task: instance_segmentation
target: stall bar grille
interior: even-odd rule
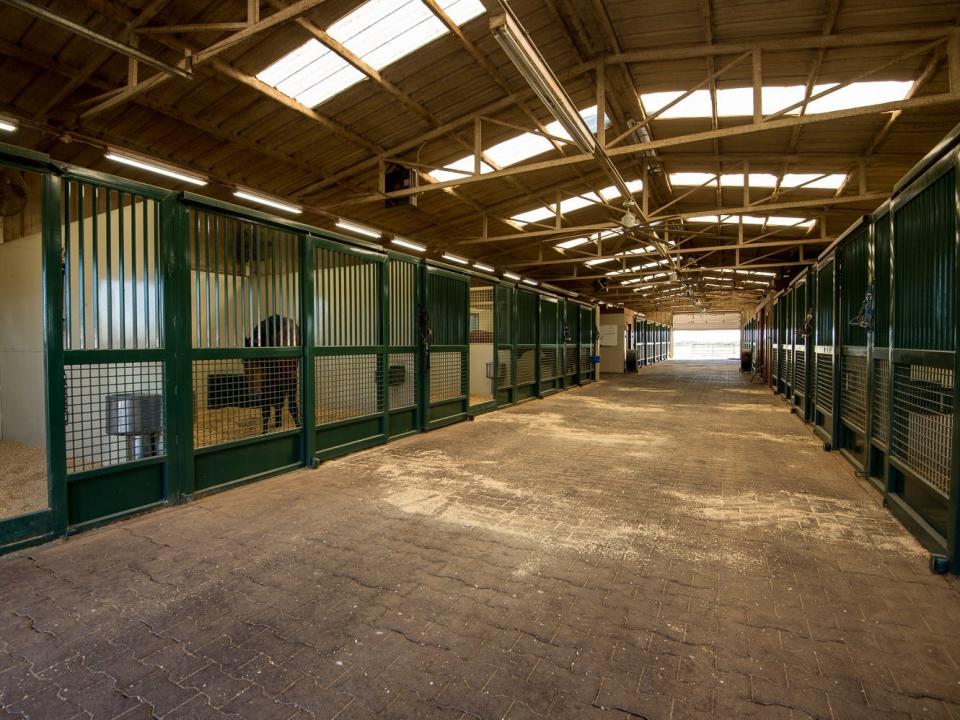
[[[872,436],[876,441],[886,446],[889,440],[889,361],[885,359],[874,359],[874,366],[873,409],[874,413]]]
[[[785,357],[783,364],[785,372],[784,382],[792,387],[793,381],[793,361],[794,359],[792,350],[788,348],[783,350]]]
[[[592,352],[591,348],[587,347],[580,347],[580,372],[581,378],[592,377],[593,367],[591,360]]]
[[[389,394],[389,406],[391,410],[405,409],[416,405],[416,388],[417,378],[416,357],[415,353],[390,353],[389,358],[389,376],[388,380]]]
[[[194,448],[200,448],[300,428],[302,420],[299,411],[299,397],[300,359],[295,357],[231,358],[193,361],[192,368],[194,407]]]
[[[467,393],[467,365],[464,361],[464,353],[459,351],[450,352],[433,352],[430,356],[430,402],[435,403],[448,401],[463,398]]]
[[[383,393],[381,380],[381,356],[377,354],[321,355],[315,358],[315,423],[319,426],[379,413],[383,411]]]
[[[806,359],[804,350],[797,350],[795,353],[795,366],[794,389],[796,393],[803,395],[806,390]]]
[[[833,382],[833,356],[829,353],[817,353],[816,360],[816,405],[823,413],[832,413]]]
[[[517,385],[522,386],[533,384],[536,382],[536,349],[532,347],[517,347]]]
[[[841,369],[841,391],[840,395],[841,409],[841,418],[846,424],[861,432],[865,432],[867,408],[866,387],[867,362],[864,356],[843,355]]]
[[[893,424],[890,454],[915,472],[918,478],[949,500],[950,492],[952,451],[954,377],[952,370],[920,365],[895,364],[893,370]]]
[[[513,384],[512,350],[508,348],[500,348],[497,353],[498,361],[498,370],[497,387],[500,389],[510,388]]]
[[[564,353],[565,375],[570,376],[574,375],[576,373],[577,365],[576,347],[568,345],[564,349]]]
[[[775,380],[779,378],[779,350],[777,346],[774,346],[772,354],[772,375]]]
[[[70,364],[65,367],[65,399],[66,464],[68,473],[76,473],[116,465],[165,454],[163,393],[164,389],[164,372],[162,362],[127,362],[121,363]]]
[[[788,373],[789,369],[786,363],[786,350],[782,346],[779,350],[778,365],[780,373],[780,379],[786,383],[789,379]]]
[[[555,379],[558,375],[558,349],[553,347],[541,347],[541,380],[550,380]]]

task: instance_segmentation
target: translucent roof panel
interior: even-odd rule
[[[799,217],[773,216],[768,217],[748,215],[726,215],[719,217],[715,215],[702,215],[687,218],[687,221],[695,223],[716,223],[736,225],[742,221],[744,225],[799,227],[809,228],[814,226],[817,220]]]
[[[584,237],[575,238],[561,242],[556,244],[555,247],[559,249],[570,249],[578,247],[591,242],[590,240]]]
[[[446,169],[441,169],[432,171],[428,174],[438,182],[461,179],[474,172],[474,158],[471,154],[445,166]],[[486,163],[481,161],[481,174],[489,172],[494,169]]]
[[[788,173],[783,178],[781,182],[781,187],[788,188],[800,187],[814,189],[826,189],[835,190],[841,188],[846,180],[847,174]]]
[[[560,204],[560,211],[562,215],[585,207],[589,205],[596,204],[601,202],[600,197],[594,193],[587,193],[582,196],[577,196],[562,200]],[[529,223],[536,222],[556,215],[556,204],[551,205],[538,208],[512,216],[510,219],[516,222],[523,223]]]
[[[913,81],[864,81],[853,83],[812,102],[808,105],[806,112],[812,114],[848,109],[904,99],[913,85]],[[718,117],[750,117],[753,113],[752,88],[727,88],[717,90]],[[712,109],[709,91],[705,89],[696,91],[659,115],[657,119],[686,118],[712,118]],[[805,95],[805,87],[801,85],[791,86],[764,86],[761,91],[764,115],[769,115],[781,111],[802,101]],[[665,107],[671,102],[684,95],[684,91],[666,91],[641,94],[641,100],[647,112],[654,113]],[[822,84],[814,87],[813,96],[822,92],[837,84]],[[800,114],[801,107],[795,107],[786,114],[795,115]]]
[[[379,70],[446,34],[448,30],[421,0],[370,0],[341,18],[327,29],[330,36],[375,69]],[[258,79],[309,107],[314,107],[346,89],[364,80],[366,76],[317,40],[312,39],[267,67],[257,75]],[[459,25],[483,13],[485,9],[479,0],[439,0],[440,7]]]
[[[611,185],[598,191],[598,193],[603,200],[608,202],[620,198],[620,192],[618,188]],[[626,181],[627,189],[634,194],[641,191],[643,186],[643,181],[640,179],[635,179]]]
[[[498,167],[508,167],[522,161],[545,153],[553,149],[553,142],[542,134],[534,133],[523,133],[486,148],[482,153]],[[579,111],[590,129],[595,132],[597,112],[595,105]],[[555,121],[544,127],[547,133],[556,137],[569,139],[568,135],[559,122]],[[473,155],[468,155],[444,166],[445,168],[466,167],[472,172],[473,164]],[[435,179],[440,180],[438,173],[446,175],[442,169],[429,173]],[[489,172],[493,168],[487,168],[481,172]],[[456,178],[443,176],[447,180]],[[610,124],[609,117],[605,121]]]

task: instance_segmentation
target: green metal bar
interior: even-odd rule
[[[302,314],[301,345],[300,350],[302,366],[302,407],[301,411],[302,437],[302,457],[305,463],[311,464],[316,454],[316,433],[315,422],[316,414],[315,377],[315,362],[313,356],[313,350],[316,341],[315,332],[315,305],[314,301],[316,274],[314,265],[315,257],[313,243],[308,236],[301,236],[300,241],[300,293],[299,300]]]
[[[214,300],[215,310],[214,315],[208,318],[208,322],[214,324],[214,333],[215,343],[217,347],[222,347],[221,336],[222,315],[221,297],[221,277],[223,273],[223,269],[221,263],[219,243],[221,232],[221,217],[214,217],[212,247],[213,245],[213,258]]]
[[[951,458],[951,476],[947,526],[947,555],[952,573],[960,574],[960,463],[957,458],[960,447],[960,398],[958,398],[956,378],[960,377],[960,352],[956,345],[956,328],[953,328],[954,345],[952,349],[954,354],[953,376],[954,380]],[[954,151],[954,197],[953,210],[955,219],[953,244],[954,254],[954,297],[945,300],[954,304],[953,318],[960,318],[960,282],[955,281],[960,275],[960,163]]]
[[[81,183],[78,189],[78,259],[79,315],[80,349],[86,349],[86,315],[85,311],[86,299],[86,293],[84,271],[85,249],[85,210],[86,200],[85,186]]]
[[[105,200],[106,234],[106,274],[108,283],[107,298],[107,347],[114,348],[113,335],[113,283],[114,281],[112,269],[113,244],[112,221],[111,215],[112,211],[111,197],[112,191],[107,190]]]
[[[60,270],[63,259],[61,240],[61,228],[69,228],[69,217],[61,224],[61,190],[64,194],[62,208],[69,214],[69,194],[60,178],[52,173],[44,173],[41,182],[41,224],[43,292],[42,301],[44,325],[43,329],[46,375],[45,379],[46,403],[45,423],[47,450],[47,473],[49,513],[44,524],[45,531],[59,533],[65,532],[68,518],[68,501],[66,479],[66,408],[64,362],[64,304],[60,301],[64,296],[64,275]],[[67,267],[71,263],[67,253]]]
[[[72,323],[71,306],[72,274],[71,221],[71,205],[70,182],[62,182],[62,206],[58,206],[58,214],[62,212],[63,252],[63,309],[64,321],[61,333],[63,337],[61,341],[66,348],[72,347]]]
[[[133,321],[132,325],[133,343],[134,348],[139,348],[139,322],[138,299],[139,294],[138,289],[138,273],[136,233],[136,221],[132,227],[130,247],[131,251],[132,309],[132,315]],[[145,214],[145,198],[141,198],[139,204],[141,213]]]
[[[93,340],[95,349],[100,347],[100,315],[99,292],[99,246],[100,242],[99,221],[99,186],[92,185],[92,213],[91,217],[92,227],[91,247],[92,255],[92,294],[93,328]]]
[[[70,365],[105,364],[139,362],[154,362],[166,360],[166,354],[163,349],[153,348],[144,348],[142,349],[111,349],[67,350],[63,352],[64,363]]]

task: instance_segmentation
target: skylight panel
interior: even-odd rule
[[[596,204],[600,202],[600,198],[596,194],[592,193],[586,193],[582,196],[576,196],[562,200],[560,204],[560,212],[563,214],[580,209],[592,204]],[[511,216],[511,220],[525,224],[534,222],[555,216],[556,212],[556,204],[537,208],[517,215]]]
[[[716,175],[712,173],[690,172],[679,172],[677,173],[670,173],[669,177],[671,184],[679,186],[691,186],[695,187],[716,180]]]
[[[575,238],[561,242],[556,244],[555,247],[559,249],[570,249],[578,247],[591,242],[590,240],[584,237]]]
[[[807,107],[807,112],[811,114],[828,112],[853,108],[905,99],[913,85],[913,81],[865,81],[850,84],[823,97],[812,101]],[[815,95],[833,85],[825,85],[814,88]],[[796,110],[790,114],[796,114]]]
[[[607,202],[620,198],[620,190],[615,186],[611,185],[598,191],[600,197]],[[641,191],[643,186],[643,181],[640,179],[625,181],[628,189],[633,195]]]
[[[528,158],[548,152],[553,146],[549,139],[541,135],[530,133],[525,133],[492,146],[486,149],[483,154],[500,167],[507,167]]]
[[[773,216],[768,217],[748,215],[724,215],[718,219],[718,215],[703,215],[686,218],[688,222],[705,223],[736,225],[742,221],[744,225],[764,225],[809,228],[816,224],[816,220],[799,217]]]
[[[749,176],[749,184],[751,187],[764,188],[772,188],[776,187],[777,177],[771,174],[763,173],[751,173]],[[721,185],[725,187],[742,187],[744,182],[743,173],[737,174],[723,174],[720,179]]]
[[[379,70],[449,32],[446,27],[421,0],[370,0],[341,18],[327,29],[328,34],[369,65]],[[257,75],[258,79],[309,107],[313,107],[367,78],[364,74],[314,38],[267,67]],[[483,13],[485,9],[479,0],[439,0],[439,5],[458,26]]]
[[[835,190],[841,188],[846,180],[846,174],[788,173],[782,178],[781,187],[786,188],[792,188],[801,186],[805,189],[826,189]]]
[[[441,182],[451,180],[462,179],[473,173],[474,169],[474,157],[470,155],[446,165],[444,169],[433,170],[428,174],[436,181]],[[493,171],[493,167],[481,160],[481,174]],[[458,170],[462,172],[452,172]]]
[[[805,112],[813,114],[859,107],[905,99],[913,85],[913,81],[864,81],[853,83],[809,103]],[[751,117],[753,113],[752,87],[742,88],[727,88],[717,90],[717,111],[719,117]],[[704,89],[695,91],[675,105],[664,111],[657,119],[687,118],[712,118],[710,91]],[[761,90],[763,113],[767,115],[779,112],[802,101],[806,91],[805,85],[789,86],[764,86]],[[665,91],[641,94],[641,99],[645,109],[653,114],[683,95],[685,91]],[[813,96],[838,84],[821,84],[813,88]],[[789,111],[788,115],[800,115],[801,105]]]

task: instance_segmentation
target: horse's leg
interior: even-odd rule
[[[278,400],[280,401],[273,405],[274,413],[274,425],[276,428],[280,428],[282,424],[283,400],[282,402],[282,397],[274,401]]]

